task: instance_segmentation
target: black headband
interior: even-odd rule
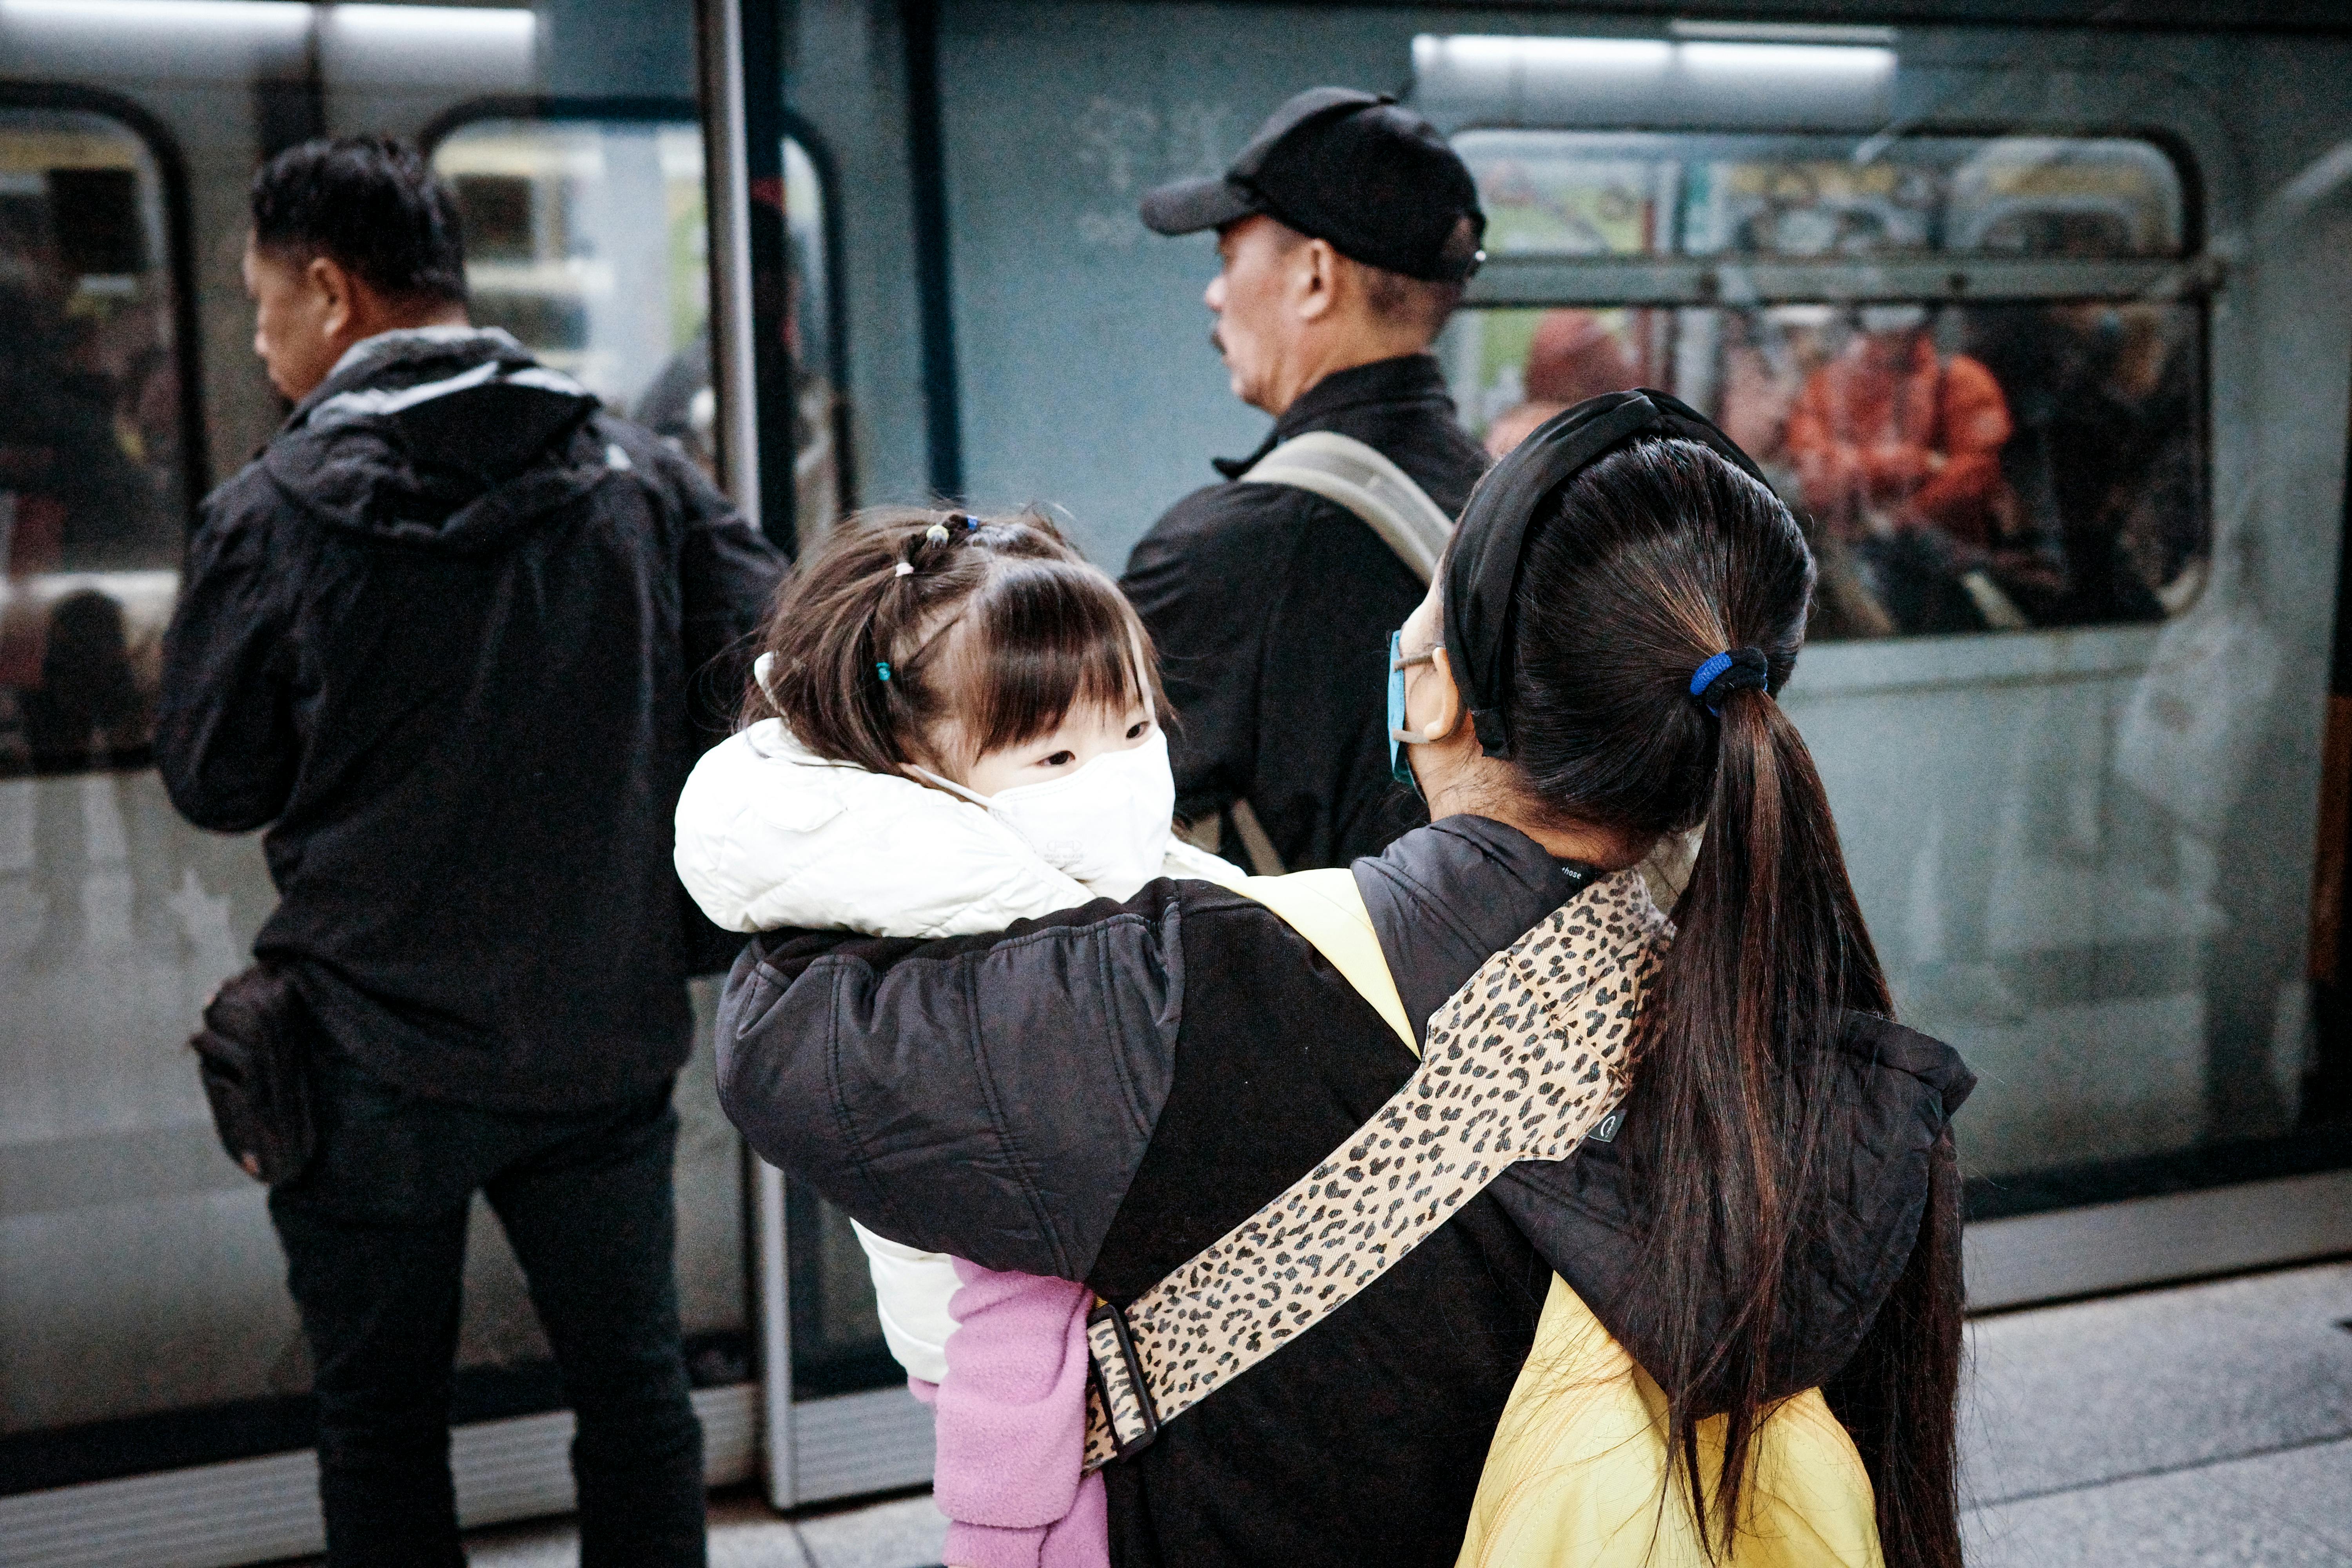
[[[1444,641],[1454,674],[1486,754],[1508,758],[1511,745],[1503,706],[1511,674],[1514,637],[1513,595],[1529,526],[1546,497],[1614,447],[1637,436],[1650,434],[1688,439],[1707,447],[1760,482],[1768,482],[1752,459],[1708,419],[1667,393],[1645,389],[1603,395],[1581,402],[1542,424],[1479,482],[1455,530],[1446,560],[1444,596]]]

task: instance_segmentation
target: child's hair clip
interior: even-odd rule
[[[911,563],[903,561],[895,564],[893,576],[899,577],[913,575],[915,569]]]
[[[945,544],[950,542],[950,536],[948,526],[941,522],[935,522],[927,529],[923,537],[930,544]]]
[[[886,684],[892,679],[892,668],[887,661],[877,661],[875,668],[878,680]]]
[[[980,520],[969,513],[957,513],[950,519],[950,522],[960,522],[967,532],[975,532],[982,524]]]

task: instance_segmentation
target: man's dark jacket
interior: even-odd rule
[[[782,560],[678,453],[537,364],[504,332],[434,330],[370,339],[300,404],[261,455],[205,500],[166,648],[156,749],[171,798],[193,823],[227,832],[270,826],[263,845],[281,901],[256,941],[257,954],[286,964],[327,1037],[367,1070],[420,1093],[498,1109],[553,1111],[609,1103],[658,1084],[684,1060],[691,1033],[683,978],[709,957],[671,864],[674,804],[699,750],[722,732],[740,676],[725,658],[761,621]]]
[[[887,1237],[995,1268],[1081,1280],[1122,1305],[1172,1272],[1342,1145],[1409,1079],[1416,1060],[1376,1011],[1307,942],[1261,902],[1202,882],[1158,880],[1123,904],[1099,901],[996,934],[925,942],[791,931],[753,939],[732,973],[718,1021],[720,1100],[753,1147]],[[1564,1162],[1517,1164],[1346,1306],[1163,1428],[1150,1447],[1107,1468],[1113,1561],[1122,1568],[1342,1563],[1452,1568],[1495,1426],[1529,1352],[1552,1273],[1561,1274],[1634,1358],[1657,1363],[1664,1303],[1637,1289],[1644,1207],[1636,1172],[1651,1145],[1638,1072],[1620,1132]],[[1850,1017],[1828,1093],[1829,1217],[1783,1300],[1776,1395],[1824,1383],[1852,1358],[1920,1237],[1935,1163],[1950,1158],[1947,1122],[1973,1081],[1949,1047],[1881,1018]],[[1407,835],[1353,873],[1415,1029],[1488,959],[1590,883],[1507,825],[1456,816]],[[1723,1292],[1694,1279],[1683,1288],[1720,1321]]]
[[[1427,818],[1416,800],[1393,781],[1388,762],[1384,701],[1388,637],[1422,600],[1426,588],[1363,521],[1335,502],[1290,485],[1223,482],[1178,500],[1135,547],[1120,584],[1152,633],[1175,718],[1170,735],[1180,817],[1204,822],[1235,801],[1247,799],[1287,868],[1346,865]],[[1316,384],[1281,416],[1257,453],[1215,465],[1231,481],[1282,442],[1311,431],[1333,431],[1366,443],[1398,465],[1450,516],[1458,516],[1486,459],[1462,429],[1434,357],[1419,353],[1340,371]]]

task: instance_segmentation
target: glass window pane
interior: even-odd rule
[[[1788,258],[1944,254],[2120,258],[2180,254],[2186,239],[2180,174],[2160,148],[2133,140],[2016,137],[1645,136],[1555,131],[1475,131],[1454,140],[1476,177],[1490,217],[1489,254],[1764,256]]]
[[[782,146],[786,192],[785,211],[789,273],[785,335],[793,372],[793,440],[795,482],[795,525],[802,542],[814,541],[830,528],[845,510],[841,442],[838,434],[841,377],[837,346],[833,341],[834,284],[827,268],[827,211],[825,193],[813,160],[798,142],[787,138]]]
[[[0,108],[0,405],[8,411],[0,424],[0,776],[138,764],[150,745],[161,637],[175,595],[188,489],[163,184],[152,153],[130,129],[96,112]]]
[[[1465,312],[1450,330],[1449,362],[1465,411],[1496,451],[1507,450],[1550,414],[1582,397],[1635,384],[1663,386],[1706,412],[1755,458],[1811,531],[1823,572],[1814,638],[1958,633],[2164,620],[2188,607],[2207,577],[2210,533],[2204,500],[2202,309],[2194,303],[2088,300],[1963,306],[1787,304],[1747,309],[1494,310]]]
[[[1694,160],[1688,170],[1682,247],[1688,255],[1749,254],[1796,257],[1870,256],[1930,252],[1939,248],[1938,221],[1948,183],[1944,168],[1916,157],[1884,157],[1865,162],[1835,154],[1844,149],[1764,144],[1742,148],[1736,155]],[[1924,151],[1916,144],[1898,144],[1906,154]]]
[[[866,1258],[845,1213],[799,1183],[787,1178],[786,1228],[789,1256],[792,1373],[793,1398],[803,1400],[902,1384],[908,1375],[891,1355],[884,1340]]]
[[[509,331],[547,364],[573,375],[616,410],[637,417],[709,460],[713,412],[709,395],[707,248],[701,132],[693,121],[498,120],[465,124],[436,145],[433,163],[457,196],[468,239],[468,283],[475,321]]]
[[[1671,248],[1676,163],[1660,153],[1657,138],[1566,135],[1546,132],[1472,132],[1454,142],[1476,178],[1489,223],[1484,244],[1489,254],[1619,255],[1660,253]]]
[[[473,317],[508,330],[548,363],[576,376],[613,407],[676,442],[710,473],[717,466],[716,404],[708,333],[708,242],[701,130],[691,121],[493,119],[467,123],[435,148],[434,165],[452,185],[466,223]],[[791,433],[799,528],[811,538],[842,511],[844,487],[836,429],[838,373],[827,260],[825,195],[815,166],[797,142],[782,143],[784,214],[788,249],[783,331],[794,374]],[[772,187],[754,191],[754,200],[777,200]]]
[[[2185,242],[2182,195],[2179,173],[2166,154],[2148,143],[2118,139],[2078,140],[2015,137],[1985,142],[1954,170],[1948,209],[1948,249],[2001,255],[2045,257],[2154,256],[2179,254]]]

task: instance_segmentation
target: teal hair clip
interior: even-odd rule
[[[887,683],[892,678],[892,671],[890,664],[886,661],[877,661],[875,668],[877,678],[881,682]]]

